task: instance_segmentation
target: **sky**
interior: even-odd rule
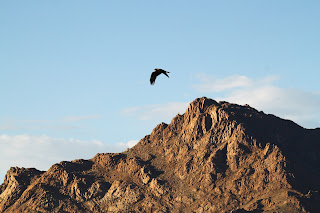
[[[18,0],[13,1],[0,1],[0,182],[11,166],[34,167],[40,170],[47,170],[53,164],[64,160],[89,159],[97,153],[120,152],[135,145],[140,139],[149,134],[156,125],[162,122],[169,123],[176,114],[183,114],[190,102],[197,98],[205,96],[216,100],[249,105],[261,111],[291,120],[305,128],[320,128],[320,41],[320,1],[282,0],[256,1],[180,0],[148,1],[144,0],[126,1],[99,0],[93,1],[74,0],[62,1]],[[152,87],[149,82],[150,76],[154,68],[161,68],[169,71],[169,79],[163,75],[159,76]]]

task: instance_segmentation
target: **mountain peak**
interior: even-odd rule
[[[101,153],[88,160],[77,160],[70,162],[63,162],[53,165],[46,173],[33,169],[13,168],[8,171],[6,178],[0,189],[0,212],[33,211],[50,212],[54,211],[75,212],[169,212],[173,211],[186,212],[263,212],[319,212],[320,208],[318,203],[320,186],[319,182],[320,166],[319,143],[320,133],[319,129],[309,130],[303,128],[291,121],[265,114],[247,105],[243,106],[226,102],[217,102],[204,96],[190,103],[185,113],[176,115],[169,124],[161,123],[154,128],[150,135],[145,136],[138,144],[122,153]]]
[[[187,111],[192,111],[194,109],[199,110],[200,113],[201,111],[201,113],[205,112],[207,108],[213,106],[211,105],[215,106],[219,106],[219,105],[215,100],[204,97],[201,97],[196,99],[190,103]]]

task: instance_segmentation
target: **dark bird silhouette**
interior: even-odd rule
[[[162,69],[155,69],[154,73],[153,71],[150,78],[150,84],[152,85],[154,84],[156,79],[158,75],[163,74],[167,76],[169,79],[169,75],[168,77],[167,73],[171,73]]]

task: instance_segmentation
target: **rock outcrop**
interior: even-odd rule
[[[8,171],[4,182],[0,188],[0,212],[200,212],[320,212],[320,129],[305,129],[291,121],[265,114],[247,105],[242,106],[225,102],[219,102],[206,98],[199,98],[192,102],[184,114],[175,116],[169,124],[162,123],[155,127],[151,134],[146,136],[135,146],[122,153],[108,153],[98,154],[89,160],[77,160],[69,162],[61,162],[52,166],[48,171],[44,172],[34,169],[12,168]]]

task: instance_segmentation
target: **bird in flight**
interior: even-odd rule
[[[169,79],[169,75],[168,77],[167,73],[171,73],[162,69],[155,69],[154,73],[153,71],[150,78],[150,84],[152,85],[154,84],[156,79],[158,75],[163,74],[167,76]]]

